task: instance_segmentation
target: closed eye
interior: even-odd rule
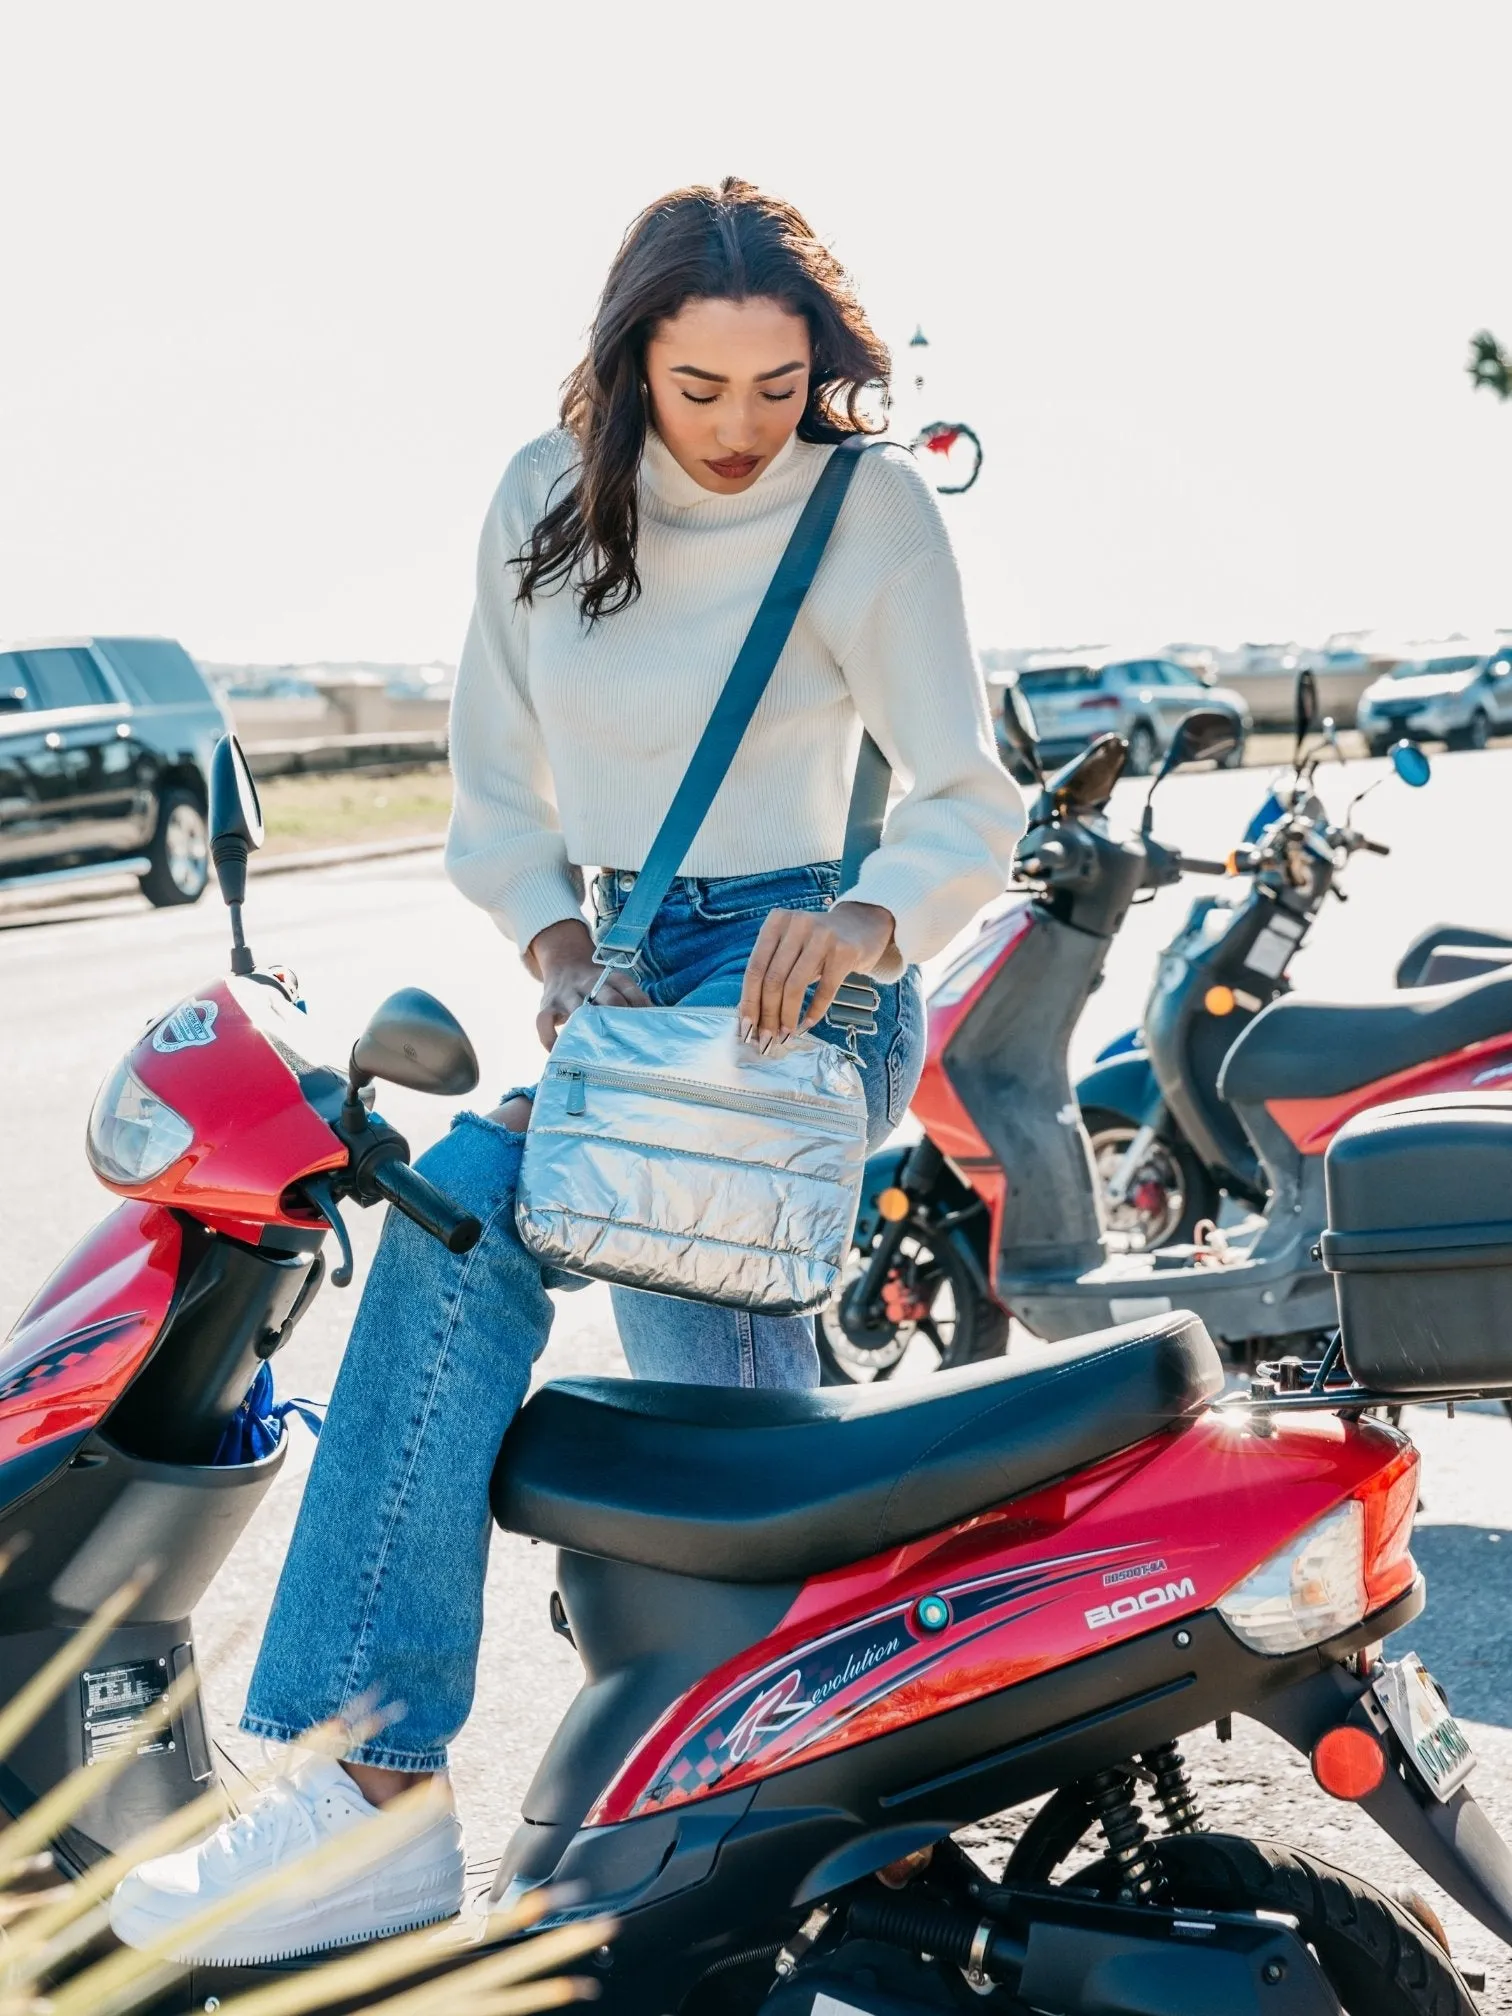
[[[764,393],[760,396],[770,403],[780,403],[791,399],[796,396],[796,387],[780,393]]]
[[[714,403],[718,395],[714,394],[703,397],[697,396],[680,387],[682,391],[682,396],[691,403],[701,406]]]

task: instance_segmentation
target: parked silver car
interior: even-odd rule
[[[1440,741],[1452,748],[1483,748],[1494,733],[1512,732],[1512,643],[1475,644],[1455,641],[1407,656],[1366,689],[1358,705],[1356,724],[1375,754],[1383,754],[1391,744],[1405,736],[1417,741]]]
[[[1030,703],[1040,733],[1039,754],[1048,767],[1076,754],[1101,732],[1121,733],[1130,745],[1126,774],[1147,775],[1165,752],[1178,722],[1197,707],[1233,713],[1239,740],[1225,767],[1241,764],[1252,717],[1242,696],[1224,687],[1209,687],[1194,673],[1167,659],[1134,657],[1107,651],[1069,655],[1035,654],[1016,672],[1017,682]]]

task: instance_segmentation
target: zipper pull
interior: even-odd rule
[[[586,1109],[586,1074],[581,1068],[565,1067],[560,1074],[569,1082],[565,1110],[568,1116],[582,1116]]]

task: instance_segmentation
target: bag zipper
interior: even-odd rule
[[[568,1084],[565,1112],[576,1118],[586,1113],[586,1090],[590,1081],[614,1089],[687,1100],[720,1108],[776,1118],[792,1118],[796,1110],[821,1115],[839,1130],[862,1134],[865,1124],[852,1120],[845,1104],[811,1097],[744,1093],[698,1081],[664,1075],[620,1070],[610,1067],[555,1064],[548,1066],[548,1075],[564,1080]]]

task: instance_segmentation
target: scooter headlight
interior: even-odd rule
[[[1216,1606],[1231,1630],[1249,1648],[1266,1655],[1285,1655],[1327,1640],[1361,1622],[1370,1607],[1366,1581],[1364,1506],[1353,1498],[1312,1525],[1227,1594]]]
[[[88,1122],[86,1148],[93,1169],[105,1180],[119,1185],[144,1183],[161,1174],[189,1148],[194,1138],[191,1124],[138,1081],[123,1059],[101,1087]]]

